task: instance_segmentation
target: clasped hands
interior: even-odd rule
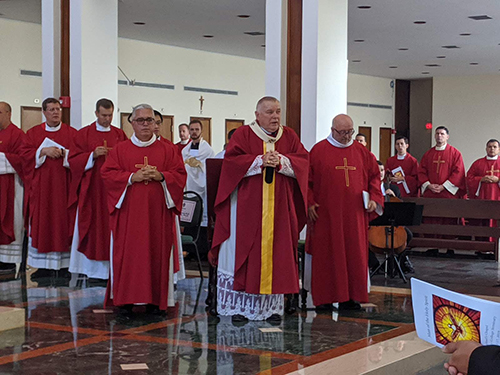
[[[491,176],[490,175],[482,177],[481,182],[488,183],[497,183],[499,182],[499,178],[496,176]]]
[[[430,184],[427,188],[432,192],[437,194],[441,193],[444,189],[444,187],[443,185],[435,184]]]
[[[281,155],[276,151],[267,151],[262,157],[263,167],[268,167],[277,168],[280,164],[280,159]]]
[[[65,156],[65,150],[62,148],[60,148],[53,146],[50,147],[46,147],[41,149],[40,153],[40,157],[46,156],[50,158],[51,159],[57,159]]]
[[[138,172],[133,173],[131,180],[134,183],[139,182],[162,181],[163,179],[163,175],[154,167],[148,165],[137,171]]]

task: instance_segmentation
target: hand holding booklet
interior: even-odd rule
[[[500,304],[450,291],[422,281],[412,277],[411,282],[413,311],[417,334],[420,338],[434,345],[441,347],[451,342],[467,340],[478,342],[484,345],[500,345]]]

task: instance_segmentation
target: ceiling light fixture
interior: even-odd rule
[[[352,63],[359,63],[362,61],[360,60],[351,60]]]
[[[249,32],[244,32],[245,35],[254,36],[262,36],[266,34],[264,32],[256,31],[251,31]]]
[[[358,9],[366,10],[367,9],[371,9],[371,6],[369,5],[360,5],[362,6],[358,6]]]
[[[429,67],[439,67],[442,65],[436,64],[427,64],[424,66]]]
[[[479,63],[475,62],[471,62],[470,65],[477,66],[475,65],[479,65]]]
[[[239,18],[245,19],[250,18],[250,15],[242,14],[237,16]]]
[[[400,48],[397,50],[402,51],[406,51],[409,49],[407,48]]]
[[[460,33],[462,34],[458,34],[461,36],[471,36],[471,33]]]
[[[426,24],[426,21],[421,20],[419,21],[414,21],[414,24],[423,25],[421,24]]]
[[[455,45],[444,45],[446,46],[442,46],[442,48],[447,49],[457,49],[461,48]]]
[[[487,15],[478,15],[476,16],[471,16],[467,17],[470,18],[470,19],[478,21],[483,20],[489,20],[493,18]]]
[[[430,74],[430,72],[425,71],[420,74],[426,75]]]
[[[212,38],[215,36],[207,34],[202,36],[205,38]]]
[[[389,66],[390,69],[395,69],[399,67],[396,66]]]
[[[447,57],[443,55],[439,56],[436,56],[436,58],[441,59],[443,59]]]
[[[357,43],[362,43],[366,41],[362,39],[357,39],[353,41]]]
[[[145,25],[145,22],[135,22],[132,24],[137,25],[141,25],[139,26]]]

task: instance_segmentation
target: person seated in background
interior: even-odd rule
[[[223,150],[216,154],[214,158],[218,159],[222,159],[224,158],[227,146],[229,143],[229,141],[236,130],[236,128],[229,131],[228,136],[228,143],[224,144]]]

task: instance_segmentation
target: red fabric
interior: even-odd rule
[[[56,132],[46,132],[44,123],[34,127],[27,132],[26,141],[22,148],[25,176],[30,187],[29,196],[29,220],[31,227],[32,246],[37,249],[39,253],[58,252],[69,252],[71,234],[70,229],[71,215],[68,209],[68,205],[71,173],[69,169],[63,166],[64,158],[54,159],[47,158],[40,168],[35,169],[35,153],[45,138],[51,139],[71,151],[73,138],[78,131],[65,124],[61,124],[61,129]]]
[[[187,142],[189,143],[183,144],[180,142],[176,143],[175,146],[177,146],[180,153],[182,153],[183,148],[187,146],[191,141]]]
[[[105,306],[139,303],[148,303],[156,305],[165,311],[168,301],[168,284],[170,256],[175,234],[173,223],[175,215],[180,213],[186,176],[183,160],[179,156],[176,148],[162,142],[154,142],[151,146],[142,148],[135,146],[130,140],[118,144],[110,153],[101,170],[101,174],[107,191],[107,199],[110,215],[110,224],[113,235],[112,262],[112,278],[108,284]],[[147,183],[135,183],[127,187],[131,174],[137,171],[136,164],[142,164],[146,155],[150,165],[155,166],[164,175],[166,184],[175,204],[173,209],[167,208],[163,189],[161,183],[154,181]],[[121,208],[115,208],[126,188],[127,190]]]
[[[397,155],[392,157],[387,160],[385,168],[386,170],[386,174],[392,175],[391,171],[397,167],[401,167],[404,171],[406,183],[410,191],[409,195],[402,184],[397,184],[401,193],[401,197],[418,197],[418,160],[408,153],[407,153],[404,159],[402,160],[397,159]]]
[[[15,181],[15,174],[0,174],[0,245],[6,245],[15,241],[14,222]],[[24,132],[12,123],[4,129],[0,131],[0,153],[4,153],[6,158],[15,170],[18,175],[23,179],[22,159],[20,154],[22,145],[24,141],[25,136]]]
[[[495,170],[493,176],[500,177],[500,160],[489,160],[485,157],[475,161],[469,169],[467,173],[467,177],[468,195],[470,199],[496,200],[500,200],[500,187],[498,183],[481,183],[481,188],[479,192],[479,196],[475,196],[481,180],[484,176],[491,176],[492,174],[487,171]]]
[[[354,142],[351,146],[342,149],[334,146],[327,140],[323,140],[314,146],[310,154],[309,205],[318,204],[317,212],[319,217],[316,222],[308,224],[307,248],[312,255],[312,296],[315,305],[353,300],[361,302],[368,302],[367,282],[368,272],[368,215],[364,207],[362,192],[367,191],[370,195],[370,199],[383,206],[384,198],[381,191],[380,174],[374,155],[358,142]],[[344,165],[344,159],[347,159],[347,166],[357,168],[349,171],[349,187],[346,186],[345,170],[335,168]]]
[[[72,213],[78,205],[78,221],[79,243],[78,250],[91,260],[109,261],[110,237],[109,216],[103,213],[107,213],[107,206],[106,195],[100,171],[107,157],[103,156],[96,159],[92,168],[85,172],[85,168],[90,156],[98,146],[104,146],[104,140],[108,148],[113,148],[120,142],[127,140],[127,136],[121,129],[111,126],[109,132],[103,132],[97,131],[96,122],[79,130],[74,140],[75,147],[74,151],[70,156],[70,161],[72,176],[72,182],[71,197],[69,206]],[[74,224],[70,228],[74,228]]]
[[[216,258],[220,245],[230,237],[230,195],[238,187],[237,232],[234,289],[253,294],[260,294],[262,218],[262,190],[263,178],[262,174],[248,177],[244,177],[256,157],[263,154],[264,142],[247,126],[242,126],[234,133],[227,147],[221,173],[215,207],[216,219],[211,257]],[[290,159],[296,179],[275,172],[275,195],[272,294],[298,293],[297,246],[300,231],[306,223],[306,208],[308,165],[308,154],[295,133],[290,128],[284,127],[284,132],[279,141],[275,143],[275,150]]]
[[[433,184],[443,184],[448,180],[460,189],[455,195],[451,194],[448,190],[444,189],[441,193],[437,194],[432,192],[427,188],[422,197],[431,198],[442,198],[461,199],[466,193],[465,169],[461,153],[455,148],[448,144],[445,150],[441,151],[437,151],[433,147],[425,153],[419,165],[419,184],[422,185],[427,181]],[[445,162],[439,165],[439,174],[437,160]]]

